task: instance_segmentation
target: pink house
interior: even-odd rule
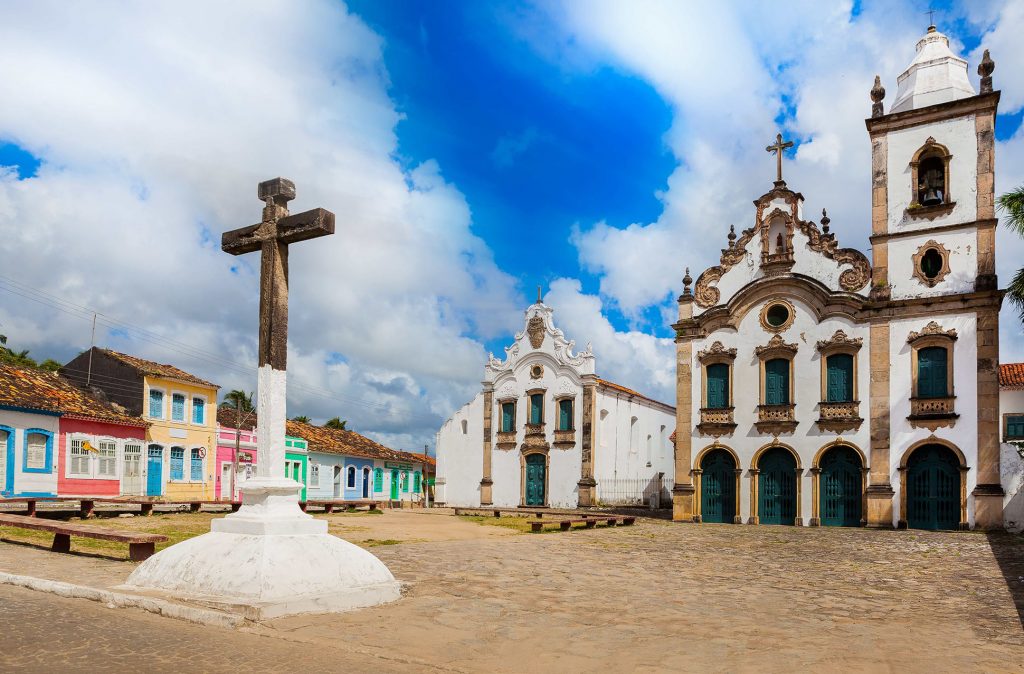
[[[80,496],[111,497],[121,495],[138,495],[144,493],[142,478],[142,460],[147,424],[140,419],[125,416],[123,420],[100,419],[64,413],[59,419],[59,431],[58,496]]]
[[[217,433],[215,467],[216,473],[215,495],[220,501],[240,500],[239,487],[248,479],[254,476],[257,456],[256,439],[256,417],[254,413],[243,414],[240,429],[236,430],[236,412],[230,409],[217,409]],[[238,453],[237,464],[235,460],[236,436]],[[232,474],[234,478],[234,493],[232,496]]]

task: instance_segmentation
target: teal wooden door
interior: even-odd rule
[[[526,481],[525,488],[525,505],[534,506],[541,506],[545,505],[544,499],[545,495],[545,489],[546,457],[541,454],[531,454],[526,457],[525,476]]]
[[[703,522],[722,523],[733,523],[735,515],[735,462],[727,450],[717,449],[706,454],[701,463],[701,514]]]
[[[391,470],[390,491],[390,498],[393,500],[397,500],[399,497],[399,470]]]
[[[822,526],[860,526],[862,514],[862,467],[860,457],[852,447],[840,446],[828,450],[821,460],[820,468],[819,507]]]
[[[960,521],[960,476],[959,462],[955,454],[948,448],[940,445],[926,445],[916,450],[908,461],[907,473],[907,523],[910,528],[935,530],[946,529],[958,529]]]
[[[729,396],[728,385],[729,366],[725,364],[713,364],[706,367],[707,379],[707,408],[720,409],[728,407]]]
[[[947,350],[942,347],[928,347],[918,350],[918,398],[939,398],[948,396],[947,385]]]
[[[780,405],[789,403],[789,361],[785,359],[772,359],[765,364],[765,405]]]
[[[829,357],[826,362],[827,375],[826,402],[847,402],[853,400],[853,357],[848,354],[837,354]]]
[[[795,524],[796,510],[796,462],[792,455],[785,449],[777,447],[766,451],[759,461],[758,506],[760,524],[778,524],[791,525]]]

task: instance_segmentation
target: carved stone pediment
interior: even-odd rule
[[[698,360],[703,363],[712,360],[735,360],[737,353],[737,348],[725,348],[723,344],[719,341],[715,341],[709,348],[702,350],[697,353]]]
[[[839,347],[846,347],[853,350],[859,350],[862,346],[863,342],[863,338],[850,338],[843,330],[838,329],[830,339],[818,341],[816,345],[819,352],[826,352],[834,350]]]
[[[798,343],[786,343],[780,334],[775,334],[769,341],[767,345],[755,347],[755,354],[761,358],[770,358],[776,356],[791,357],[796,354],[798,347]]]
[[[957,332],[955,329],[943,330],[937,322],[931,320],[920,332],[914,331],[908,335],[907,343],[912,344],[918,340],[927,337],[939,336],[953,340],[957,340]]]

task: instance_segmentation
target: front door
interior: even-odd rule
[[[362,472],[363,481],[362,482],[362,498],[365,499],[369,498],[370,478],[370,468],[364,468]]]
[[[142,449],[141,445],[127,445],[124,447],[121,485],[121,494],[126,495],[138,495],[142,493],[142,465],[141,461]]]
[[[148,448],[147,463],[147,470],[146,495],[151,496],[159,496],[162,492],[162,481],[163,451],[162,447],[156,446],[151,446]]]
[[[726,450],[716,449],[706,454],[701,463],[701,514],[703,522],[722,523],[733,523],[735,515],[735,485],[736,465],[731,455]]]
[[[545,506],[546,457],[542,454],[531,454],[526,457],[525,476],[525,505],[532,506]]]
[[[960,521],[960,475],[959,462],[955,454],[948,448],[940,445],[927,445],[916,450],[909,459],[907,471],[907,523],[910,528],[938,530],[943,529],[958,529]]]
[[[862,474],[860,457],[852,447],[840,446],[827,450],[821,461],[819,509],[821,513],[821,525],[826,526],[860,526],[862,514]]]
[[[794,525],[796,514],[796,464],[792,454],[783,448],[778,447],[767,450],[759,462],[759,520],[761,524],[777,524]]]
[[[393,500],[397,500],[399,497],[399,470],[391,470],[391,479],[390,498]]]
[[[228,462],[222,462],[222,470],[220,490],[220,498],[223,500],[233,500],[231,492],[232,472],[232,464]]]
[[[340,499],[342,494],[341,478],[342,470],[340,464],[333,467],[333,497],[336,499]]]

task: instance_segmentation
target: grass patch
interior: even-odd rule
[[[515,530],[523,533],[530,532],[530,522],[533,518],[513,516],[509,517],[501,517],[470,515],[459,515],[458,518],[462,520],[488,526],[497,526]]]
[[[375,547],[380,546],[395,545],[403,543],[403,541],[394,539],[369,539],[359,542],[358,544],[365,547]]]

